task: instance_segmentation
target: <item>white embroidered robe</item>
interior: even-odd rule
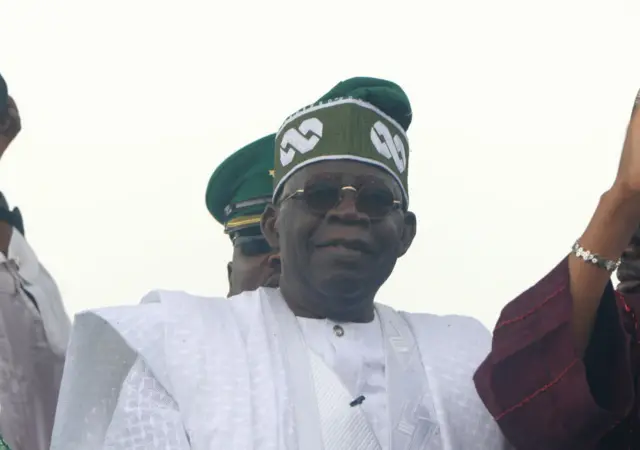
[[[210,450],[214,449],[259,450],[499,450],[508,448],[498,428],[476,394],[471,375],[490,348],[490,333],[474,319],[456,316],[442,317],[425,314],[399,313],[384,305],[377,305],[385,362],[388,441],[380,443],[361,405],[350,405],[354,398],[333,369],[306,344],[298,322],[277,290],[262,288],[228,300],[197,297],[180,292],[151,292],[139,306],[108,308],[77,315],[69,348],[53,435],[52,450],[108,449],[113,450]]]

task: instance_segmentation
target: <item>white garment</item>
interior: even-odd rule
[[[387,398],[385,374],[385,358],[381,325],[377,314],[371,323],[339,323],[328,320],[311,319],[297,317],[306,343],[338,376],[350,393],[353,401],[363,395],[362,408],[383,449],[387,448],[389,440]]]
[[[307,345],[300,323],[287,307],[278,290],[262,288],[228,300],[196,297],[180,292],[151,292],[140,306],[109,308],[81,314],[76,319],[69,347],[52,440],[52,450],[154,450],[270,449],[285,450],[495,450],[508,448],[502,434],[476,394],[471,376],[490,348],[490,333],[475,320],[465,317],[399,313],[382,305],[377,305],[384,359],[388,442],[381,444],[373,431],[379,413],[366,411],[363,406],[349,406],[354,391],[333,368],[322,351],[313,350],[314,344]]]
[[[48,272],[39,262],[35,254],[19,231],[14,228],[6,256],[0,252],[0,433],[12,450],[48,450],[64,361],[64,356],[71,326],[56,285]]]

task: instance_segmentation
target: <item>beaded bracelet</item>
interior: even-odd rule
[[[586,262],[594,265],[611,273],[617,270],[621,262],[620,259],[616,260],[610,260],[583,248],[577,240],[572,248],[572,253],[577,257],[582,259]]]

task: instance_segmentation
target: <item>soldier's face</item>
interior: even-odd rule
[[[229,296],[236,295],[246,291],[252,291],[260,287],[279,287],[280,266],[278,254],[270,248],[264,239],[260,236],[245,240],[240,239],[234,243],[234,248],[232,261],[228,265],[228,272],[230,288]]]

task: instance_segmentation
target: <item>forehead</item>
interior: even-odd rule
[[[296,189],[302,188],[307,182],[324,177],[330,177],[333,179],[339,179],[342,183],[349,184],[356,183],[363,180],[375,180],[385,184],[394,192],[399,192],[399,187],[393,177],[385,171],[373,165],[352,161],[339,160],[341,161],[323,161],[311,164],[302,168],[293,175],[288,181],[285,186],[285,190]]]

